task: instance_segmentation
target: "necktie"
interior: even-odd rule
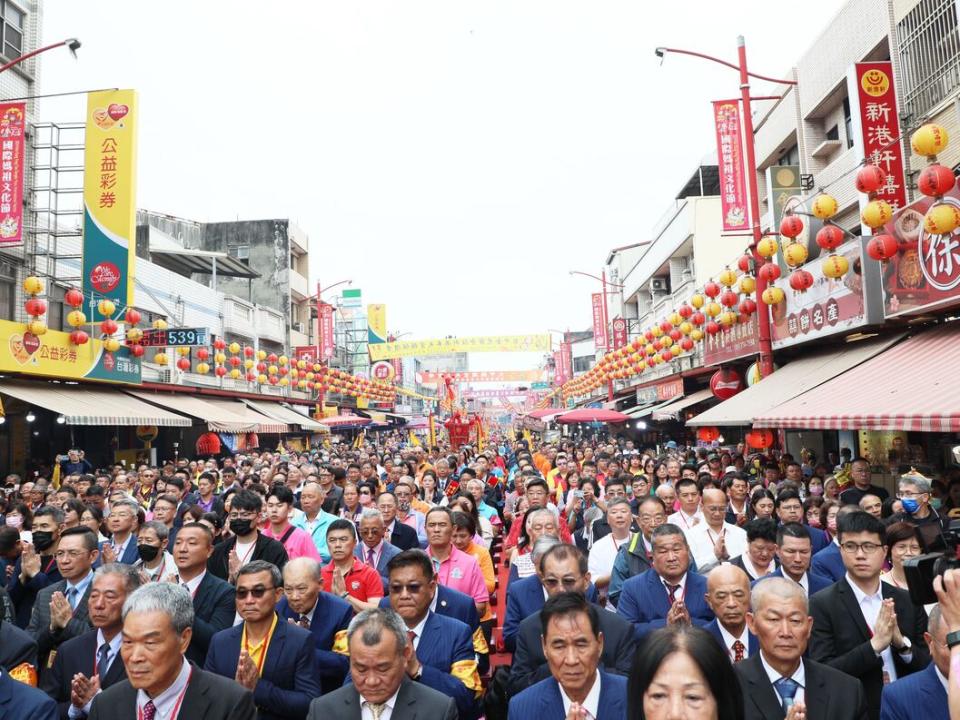
[[[669,602],[671,606],[673,605],[676,600],[676,594],[680,587],[680,585],[667,584],[666,586],[668,591]]]
[[[66,597],[72,609],[76,609],[78,590],[76,587],[69,587],[66,591]]]
[[[376,565],[374,551],[372,548],[368,548],[367,553],[367,564],[376,569]]]
[[[305,629],[310,629],[310,619],[305,615],[300,615],[298,622],[299,626]]]
[[[734,663],[739,663],[744,659],[745,655],[745,646],[740,640],[736,640],[733,644],[732,647],[734,654]]]
[[[373,720],[379,720],[386,706],[386,703],[367,703],[372,715]]]
[[[104,644],[100,646],[97,659],[97,669],[98,675],[102,678],[107,673],[108,667],[108,662],[110,651],[110,644],[105,642]]]
[[[142,720],[154,720],[156,712],[156,708],[152,701],[148,700],[148,702],[143,706],[142,711]]]
[[[411,646],[415,648],[415,644],[416,634],[413,630],[408,630],[408,639]]]
[[[799,684],[791,678],[781,678],[773,684],[782,699],[782,708],[786,714],[794,703],[795,694],[799,688]]]

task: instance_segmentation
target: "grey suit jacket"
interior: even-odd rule
[[[49,653],[65,641],[82,634],[92,628],[88,614],[88,600],[92,587],[92,582],[88,584],[84,594],[75,608],[73,616],[65,628],[56,632],[50,631],[50,603],[52,595],[56,592],[65,593],[67,581],[62,580],[40,590],[36,597],[27,631],[37,641],[38,649],[39,663],[42,668],[47,666]]]
[[[455,700],[415,681],[404,679],[400,687],[396,703],[391,716],[392,720],[459,720]],[[340,720],[361,720],[361,700],[356,687],[351,683],[333,692],[313,700],[306,720],[329,720],[333,718]]]

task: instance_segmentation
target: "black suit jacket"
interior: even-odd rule
[[[453,699],[418,682],[411,681],[405,678],[401,683],[391,720],[457,720],[458,716],[456,704]],[[306,720],[361,720],[361,699],[355,686],[351,683],[333,692],[313,700]]]
[[[91,628],[87,605],[92,586],[92,580],[87,586],[84,594],[78,603],[68,624],[60,631],[50,632],[50,601],[54,592],[65,593],[67,581],[62,580],[44,588],[38,592],[27,631],[38,643],[38,660],[41,668],[47,665],[49,653],[66,641],[82,634]]]
[[[179,718],[206,720],[256,720],[257,715],[252,693],[232,680],[194,668],[179,714]],[[98,695],[93,702],[88,720],[130,720],[136,717],[137,690],[133,688],[128,680],[123,680]]]
[[[822,664],[806,659],[803,660],[806,683],[804,690],[807,717],[816,720],[867,720],[868,716],[862,686],[857,680],[844,673]],[[744,699],[744,720],[782,720],[786,717],[779,699],[765,671],[759,653],[735,665]]]
[[[64,643],[59,648],[51,668],[43,670],[40,677],[40,688],[58,702],[60,719],[67,720],[70,705],[71,685],[74,674],[81,673],[89,678],[93,675],[94,661],[97,651],[97,630],[93,629]],[[122,657],[118,654],[111,663],[106,673],[100,677],[102,690],[108,688],[127,677]]]
[[[30,664],[37,668],[38,662],[38,650],[36,641],[24,630],[8,622],[0,622],[0,668],[8,672],[24,663]]]
[[[386,541],[402,550],[416,549],[420,549],[419,539],[415,529],[395,519],[393,531],[390,537],[384,536]]]
[[[528,616],[520,623],[516,640],[516,650],[512,660],[508,687],[511,695],[518,694],[532,685],[551,676],[550,670],[543,652],[541,637],[541,624],[540,611]],[[595,605],[598,614],[604,642],[600,664],[600,668],[610,673],[628,676],[634,657],[636,646],[636,636],[633,624],[618,615]]]
[[[201,581],[193,598],[195,616],[191,641],[186,652],[187,660],[199,666],[203,667],[211,639],[215,633],[232,626],[236,615],[235,591],[232,585],[208,572]]]
[[[247,561],[264,560],[273,564],[282,570],[288,559],[284,546],[278,541],[268,537],[262,533],[258,533],[254,548]],[[227,581],[229,573],[229,553],[235,547],[237,540],[236,536],[233,536],[216,546],[213,553],[208,561],[208,570],[220,579]]]
[[[810,613],[814,620],[813,630],[808,651],[811,659],[831,666],[860,680],[864,688],[869,718],[879,718],[881,694],[883,687],[883,665],[870,644],[872,634],[865,621],[853,590],[845,578],[810,597]],[[881,583],[881,592],[884,599],[893,598],[899,627],[902,634],[910,639],[913,649],[911,662],[907,663],[893,650],[893,657],[898,679],[926,667],[931,659],[922,635],[927,630],[927,617],[923,609],[913,606],[908,592],[885,583]],[[808,712],[808,717],[815,717]]]

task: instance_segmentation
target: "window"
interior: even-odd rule
[[[826,140],[839,140],[839,134],[838,125],[833,126],[827,130],[825,137]]]
[[[228,255],[237,259],[244,260],[249,260],[249,255],[250,245],[236,245],[228,247]]]
[[[0,8],[2,8],[2,17],[0,21],[2,27],[3,55],[10,60],[21,56],[23,49],[23,36],[25,21],[25,13],[9,0],[0,0]]]
[[[15,273],[14,269],[5,263],[0,262],[0,319],[15,320],[14,311],[16,299],[16,288]]]
[[[899,93],[902,108],[913,116],[915,122],[952,94],[960,84],[960,35],[958,31],[957,0],[920,0],[913,9],[897,24],[897,32],[903,79],[903,93]]]
[[[799,150],[798,147],[795,143],[794,145],[783,151],[783,152],[777,161],[778,166],[800,166]]]
[[[582,356],[573,358],[573,369],[575,374],[587,372],[595,363],[595,358],[592,356]]]
[[[854,143],[852,115],[849,97],[843,99],[844,122],[845,128],[846,146],[848,149],[853,147]]]

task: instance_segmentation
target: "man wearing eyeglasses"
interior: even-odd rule
[[[384,590],[386,593],[388,580],[387,564],[391,558],[399,554],[401,550],[384,539],[385,533],[385,526],[383,518],[379,510],[374,507],[367,507],[362,511],[359,526],[359,534],[362,542],[357,545],[354,551],[357,558],[377,570],[381,577]]]
[[[855,511],[838,518],[838,539],[846,575],[832,586],[813,595],[810,601],[810,610],[814,623],[810,646],[810,657],[860,679],[865,691],[869,717],[875,720],[879,718],[881,693],[884,685],[924,668],[931,659],[922,639],[927,629],[927,618],[922,608],[913,605],[908,592],[880,580],[886,554],[885,525],[865,511]]]
[[[939,523],[944,530],[949,521],[930,506],[931,490],[931,484],[929,479],[918,474],[906,474],[899,479],[897,496],[903,508],[903,512],[900,519],[920,527]]]
[[[282,574],[275,565],[261,560],[246,563],[240,570],[236,582],[236,610],[244,622],[213,635],[203,669],[234,680],[252,692],[260,720],[300,720],[306,716],[311,700],[321,694],[313,636],[308,630],[279,619],[275,606],[283,594]]]

